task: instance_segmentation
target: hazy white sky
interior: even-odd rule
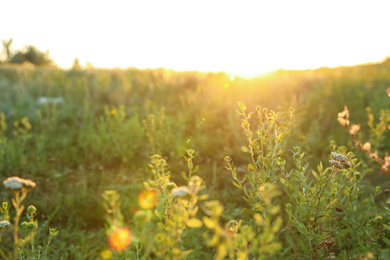
[[[43,51],[47,50],[58,65],[66,68],[71,66],[74,58],[78,57],[83,66],[88,61],[97,67],[130,67],[149,68],[164,67],[179,70],[224,71],[244,75],[252,75],[280,68],[291,69],[304,69],[325,66],[353,65],[361,63],[381,61],[390,54],[390,21],[389,17],[390,1],[327,0],[323,1],[281,1],[273,0],[263,1],[193,0],[125,1],[106,1],[72,0],[62,1],[44,0],[0,1],[0,39],[14,38],[13,49],[19,49],[28,44],[34,45]]]

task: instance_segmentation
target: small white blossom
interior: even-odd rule
[[[4,228],[10,225],[10,222],[8,221],[2,220],[4,221],[0,221],[0,228]]]
[[[18,190],[22,188],[23,185],[20,178],[16,177],[10,177],[3,181],[3,184],[5,187],[6,188],[14,190]]]
[[[178,188],[173,188],[172,190],[172,194],[174,198],[178,197],[183,198],[185,198],[191,195],[191,191],[188,188],[184,187],[176,187]]]
[[[36,186],[35,182],[34,182],[30,180],[24,179],[17,177],[13,176],[15,177],[10,177],[3,181],[3,183],[4,187],[13,190],[18,190],[24,187],[28,189],[34,188]]]
[[[47,103],[51,103],[55,104],[59,103],[63,103],[64,101],[62,97],[51,98],[49,97],[40,97],[38,100],[38,104],[43,105]]]

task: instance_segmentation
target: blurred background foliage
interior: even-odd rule
[[[388,188],[388,177],[380,171],[380,166],[370,160],[354,146],[346,130],[337,123],[337,114],[348,106],[351,122],[361,124],[361,138],[370,141],[367,124],[368,116],[365,109],[371,106],[371,113],[378,118],[381,109],[389,109],[389,98],[385,91],[390,85],[390,64],[387,59],[382,63],[356,66],[299,71],[280,70],[258,78],[248,79],[217,73],[179,72],[163,69],[140,70],[135,68],[115,69],[83,68],[76,60],[73,69],[67,70],[39,66],[53,64],[48,55],[31,46],[14,53],[10,50],[11,41],[2,41],[7,59],[0,66],[0,109],[5,127],[0,128],[0,174],[3,179],[9,176],[18,176],[35,180],[38,188],[33,191],[28,199],[39,209],[38,219],[44,226],[57,227],[62,231],[52,247],[70,257],[80,255],[92,254],[104,246],[104,238],[91,247],[89,238],[104,237],[104,209],[101,203],[101,194],[108,189],[115,189],[122,194],[124,215],[130,219],[142,181],[150,177],[146,170],[151,155],[159,153],[168,161],[173,169],[187,169],[182,157],[190,147],[198,152],[196,163],[200,165],[199,175],[207,184],[209,196],[222,202],[227,209],[223,216],[226,220],[237,217],[233,206],[243,203],[239,191],[232,191],[233,186],[223,158],[227,155],[233,157],[239,173],[240,165],[249,164],[240,148],[246,142],[240,124],[237,102],[242,100],[250,111],[255,111],[256,105],[277,111],[287,111],[290,107],[294,109],[294,122],[287,141],[287,151],[294,146],[301,146],[311,167],[315,169],[320,161],[327,162],[330,151],[329,144],[332,139],[339,145],[345,145],[364,159],[367,168],[373,169],[367,178],[373,186],[379,185],[384,189]],[[183,181],[179,171],[172,170],[171,178],[179,185]],[[381,155],[390,148],[387,135],[380,148]],[[37,66],[16,66],[11,63],[24,63],[27,61]],[[6,191],[0,190],[0,196],[4,200],[8,199]],[[70,241],[78,241],[79,246],[69,247]],[[44,102],[39,101],[41,97],[51,98]],[[54,103],[54,98],[62,98]]]

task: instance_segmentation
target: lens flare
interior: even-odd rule
[[[118,252],[122,252],[123,251],[130,246],[131,242],[131,233],[129,229],[127,228],[118,228],[118,229],[112,232],[109,237],[109,244],[111,248]]]
[[[156,190],[151,190],[145,189],[141,191],[138,196],[138,202],[140,206],[144,209],[151,209],[155,207],[157,203],[158,197]]]

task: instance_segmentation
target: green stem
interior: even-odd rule
[[[322,189],[318,198],[318,200],[316,212],[316,216],[314,222],[315,220],[315,224],[316,222],[319,216],[318,216],[320,201],[322,197],[322,195],[330,179],[332,178],[335,173],[334,170],[331,175],[328,178],[325,183],[323,188]]]

